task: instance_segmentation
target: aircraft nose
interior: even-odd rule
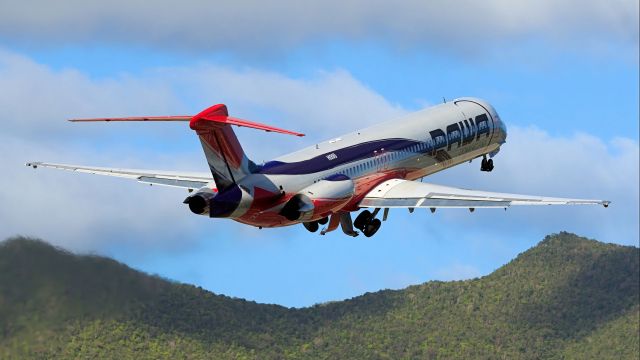
[[[496,116],[497,124],[497,132],[498,142],[503,145],[506,141],[507,135],[507,131],[505,123],[498,117],[500,116]]]

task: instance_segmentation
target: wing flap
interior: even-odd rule
[[[151,170],[126,169],[99,167],[95,167],[65,164],[38,162],[30,162],[25,165],[35,168],[43,167],[100,175],[132,179],[144,183],[192,189],[197,189],[210,184],[213,180],[210,175],[206,174]]]
[[[417,207],[432,208],[505,208],[511,206],[534,205],[599,205],[608,206],[610,202],[605,200],[577,199],[536,196],[471,190],[426,183],[396,179],[392,179],[382,183],[369,192],[362,200],[358,206],[363,207],[396,208],[413,208]]]
[[[381,208],[415,208],[419,207],[430,208],[504,208],[510,206],[509,202],[503,201],[489,201],[467,200],[443,200],[435,199],[413,198],[399,198],[395,199],[385,198],[364,198],[359,205],[360,207]]]

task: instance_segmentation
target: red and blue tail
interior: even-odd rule
[[[192,117],[190,121],[190,128],[196,131],[202,144],[209,167],[219,190],[223,191],[235,184],[246,176],[254,172],[257,167],[246,155],[231,126],[232,125],[254,128],[270,132],[276,132],[298,136],[305,136],[299,133],[228,116],[227,108],[223,103],[211,107]]]

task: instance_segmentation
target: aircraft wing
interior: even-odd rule
[[[575,199],[523,195],[472,190],[398,179],[393,179],[381,183],[366,195],[359,204],[360,207],[381,208],[468,208],[472,209],[479,208],[504,208],[519,205],[602,205],[607,207],[611,201],[601,200]]]
[[[134,179],[140,182],[155,185],[178,187],[192,189],[198,189],[214,181],[210,174],[202,173],[187,173],[166,171],[148,170],[126,169],[82,166],[76,165],[36,162],[30,162],[25,165],[35,168],[45,167],[73,171],[84,173],[111,176],[132,179]]]

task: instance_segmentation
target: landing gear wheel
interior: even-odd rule
[[[328,217],[324,217],[326,218],[319,219],[318,222],[317,220],[318,224],[323,225],[327,224],[329,220]]]
[[[481,171],[490,172],[494,169],[493,159],[487,159],[484,155],[481,164]]]
[[[364,210],[358,215],[353,224],[356,229],[359,229],[364,231],[364,228],[366,225],[370,220],[372,216],[371,212],[368,210]]]
[[[316,232],[319,228],[319,223],[316,221],[312,221],[314,222],[307,222],[303,223],[303,226],[310,232]]]
[[[374,235],[379,229],[381,225],[381,221],[378,219],[374,219],[368,223],[362,230],[364,234],[366,237],[370,237]]]

